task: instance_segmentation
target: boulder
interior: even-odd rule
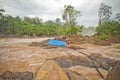
[[[69,80],[68,76],[66,74],[62,68],[58,65],[56,64],[54,60],[47,60],[39,69],[36,73],[36,80]]]

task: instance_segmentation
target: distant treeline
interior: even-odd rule
[[[65,6],[65,8],[63,16],[63,20],[65,20],[64,24],[63,22],[60,22],[62,21],[58,18],[55,19],[57,20],[51,21],[53,20],[49,20],[45,22],[43,22],[43,20],[37,17],[32,18],[28,17],[24,17],[23,19],[18,16],[16,17],[14,17],[8,14],[9,15],[5,15],[4,13],[5,11],[4,9],[0,9],[0,33],[3,34],[9,34],[24,35],[34,35],[38,36],[43,35],[63,35],[74,34],[78,32],[81,32],[82,30],[82,28],[83,26],[76,25],[76,21],[75,23],[78,13],[80,12],[75,10],[74,9],[72,6],[68,5],[69,6]]]
[[[74,7],[70,5],[65,5],[64,8],[64,13],[62,14],[63,22],[58,18],[55,19],[57,20],[51,21],[53,20],[49,20],[45,22],[43,22],[43,20],[37,17],[32,18],[28,17],[21,18],[18,16],[14,17],[10,15],[8,15],[2,14],[6,11],[4,9],[0,9],[0,33],[3,34],[8,34],[25,35],[34,35],[38,36],[43,35],[65,35],[74,34],[82,32],[82,30],[83,26],[79,25],[77,25],[76,20],[79,16],[81,12],[74,9]],[[100,7],[98,11],[99,22],[97,27],[96,25],[96,34],[98,35],[98,39],[102,40],[107,39],[112,35],[120,35],[120,13],[117,13],[115,17],[112,17],[112,7],[104,3],[101,3]]]
[[[0,19],[0,33],[6,34],[10,34],[25,35],[38,35],[36,36],[45,35],[66,35],[70,33],[72,33],[81,32],[82,28],[81,26],[77,25],[71,28],[67,27],[61,22],[59,18],[58,18],[54,21],[49,20],[45,22],[42,22],[42,19],[40,19],[37,17],[34,18],[24,17],[24,19],[21,19],[18,15],[17,17],[13,17],[10,15],[3,15]]]

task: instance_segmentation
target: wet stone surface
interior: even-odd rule
[[[4,72],[0,77],[0,80],[34,80],[33,73],[29,72],[19,72],[13,73],[9,71]]]
[[[107,75],[106,80],[120,80],[120,62],[117,62],[117,65],[112,68]]]
[[[89,80],[97,80],[101,79],[100,75],[98,73],[95,69],[94,66],[97,66],[103,75],[106,77],[106,76],[108,72],[107,70],[111,70],[109,69],[116,65],[116,61],[119,60],[120,60],[120,44],[112,44],[109,46],[102,46],[91,44],[85,43],[87,44],[70,44],[66,47],[57,47],[44,45],[40,46],[41,43],[34,43],[37,45],[33,46],[30,46],[31,43],[27,43],[23,44],[24,43],[14,44],[10,44],[4,43],[6,44],[0,44],[0,80],[30,80],[34,79],[34,76],[33,76],[38,67],[41,66],[44,61],[50,59],[54,59],[55,63],[57,63],[61,69],[67,69],[67,71],[65,75],[69,76],[73,76],[72,77],[68,79],[79,80],[84,80],[84,79],[80,77],[84,77],[88,79]],[[78,52],[77,51],[78,50],[82,52],[85,53],[89,56],[89,58],[82,54]],[[52,76],[57,78],[58,75],[57,75]],[[51,65],[51,63],[47,63],[49,64],[50,67]],[[46,66],[46,69],[48,69],[48,66]],[[57,71],[56,69],[55,73],[55,75]],[[50,77],[49,79],[46,80],[50,80]],[[10,41],[8,40],[7,40],[8,42]],[[38,47],[35,46],[38,45]],[[93,59],[94,61],[94,62],[92,61]],[[53,70],[55,70],[54,67]],[[51,77],[51,76],[52,75],[48,76]],[[43,72],[44,74],[44,69]],[[27,76],[29,77],[24,77]],[[59,72],[58,74],[60,74]],[[64,78],[63,80],[65,80]],[[68,72],[70,73],[67,73]]]
[[[105,70],[108,70],[112,67],[116,65],[116,61],[112,59],[105,57],[104,57],[100,54],[92,54],[88,57],[86,57],[76,56],[72,55],[68,57],[67,55],[67,57],[63,56],[62,57],[54,58],[55,61],[62,67],[68,68],[72,66],[81,65],[82,66],[94,68],[94,67],[101,68]]]

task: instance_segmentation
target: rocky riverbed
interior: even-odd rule
[[[19,75],[23,74],[22,77],[23,78],[24,78],[25,74],[31,76],[27,79],[23,79],[21,80],[30,80],[29,78],[31,78],[31,80],[33,80],[36,78],[46,80],[63,80],[61,79],[68,80],[100,80],[101,78],[101,77],[97,71],[94,66],[96,66],[105,78],[110,69],[114,66],[116,65],[116,61],[120,60],[120,44],[113,44],[106,46],[101,46],[89,43],[79,44],[72,44],[66,45],[69,47],[54,47],[46,48],[39,46],[29,46],[31,43],[35,41],[24,42],[24,39],[22,39],[23,41],[23,43],[14,43],[13,40],[14,39],[1,39],[0,42],[0,75],[2,75],[2,77],[9,73],[10,74],[12,74],[12,78],[13,78],[13,74],[17,76],[19,72]],[[96,62],[91,61],[87,56],[91,57]],[[52,76],[54,76],[55,77],[51,78],[50,71],[53,71]],[[71,47],[77,47],[77,49],[71,49]],[[61,76],[62,73],[64,76],[65,77],[61,78],[60,74]],[[81,53],[85,53],[87,55],[85,55]],[[14,77],[14,79],[12,80],[18,79]],[[5,74],[6,70],[8,72]],[[56,79],[56,76],[60,76],[58,77]],[[12,44],[9,42],[13,42],[13,43]],[[73,76],[74,77],[69,77],[69,76]],[[9,80],[7,79],[2,79],[5,80]],[[48,74],[47,76],[46,78],[46,74]],[[50,68],[53,67],[55,68]],[[40,77],[43,76],[42,78]]]

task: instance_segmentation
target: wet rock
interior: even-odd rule
[[[33,80],[33,73],[29,72],[19,72],[13,73],[9,71],[4,72],[0,77],[0,80]]]
[[[101,68],[107,70],[108,70],[112,67],[116,65],[116,61],[106,57],[104,57],[100,54],[92,54],[88,57],[78,56],[70,55],[72,56],[65,56],[54,58],[54,59],[61,67],[65,67],[68,68],[72,66],[81,65],[82,66],[94,68],[93,67]]]
[[[65,71],[67,74],[69,78],[69,80],[88,80],[80,74],[79,74],[76,72],[72,71],[68,69],[65,69]]]
[[[22,80],[21,75],[21,73],[19,72],[17,72],[13,74],[12,79],[15,80],[15,79],[18,80]]]
[[[56,64],[54,60],[48,60],[39,68],[41,69],[37,70],[36,75],[36,80],[69,80],[68,76],[67,75],[61,67]]]
[[[36,76],[36,80],[88,80],[81,75],[75,72],[68,69],[64,69],[62,68],[57,64],[56,63],[54,60],[49,60],[47,61],[41,66],[37,72]]]
[[[44,46],[48,46],[47,41],[42,41],[44,42],[33,42],[28,46],[40,46],[40,47]]]
[[[92,59],[94,61],[94,65],[97,67],[102,68],[106,70],[108,70],[112,67],[116,65],[116,61],[106,57],[104,57],[100,54],[95,54],[97,53],[93,54],[92,54],[89,56],[91,60]]]
[[[57,61],[60,66],[63,67],[68,67],[72,66],[71,63],[71,61],[66,59],[63,55],[62,57],[56,58],[55,57],[55,61]]]
[[[82,56],[78,56],[70,55],[71,56],[66,56],[68,57],[64,56],[56,58],[53,59],[62,67],[64,67],[68,68],[72,66],[79,65],[85,66],[88,67],[93,67],[94,64],[93,63],[90,59]]]
[[[9,71],[4,72],[2,75],[0,75],[1,80],[7,80],[12,79],[13,73]]]
[[[73,58],[72,61],[73,66],[78,65],[80,65],[88,67],[93,67],[93,63],[89,58],[80,56],[77,56]]]
[[[33,42],[28,46],[42,47],[40,48],[48,49],[60,47],[55,45],[50,45],[46,42],[48,42],[48,40],[45,40],[41,42]]]
[[[118,65],[114,67],[109,71],[107,76],[106,79],[107,80],[120,80],[120,62],[118,62]]]
[[[22,72],[21,75],[22,80],[33,80],[34,79],[33,74],[34,73],[28,72]]]

